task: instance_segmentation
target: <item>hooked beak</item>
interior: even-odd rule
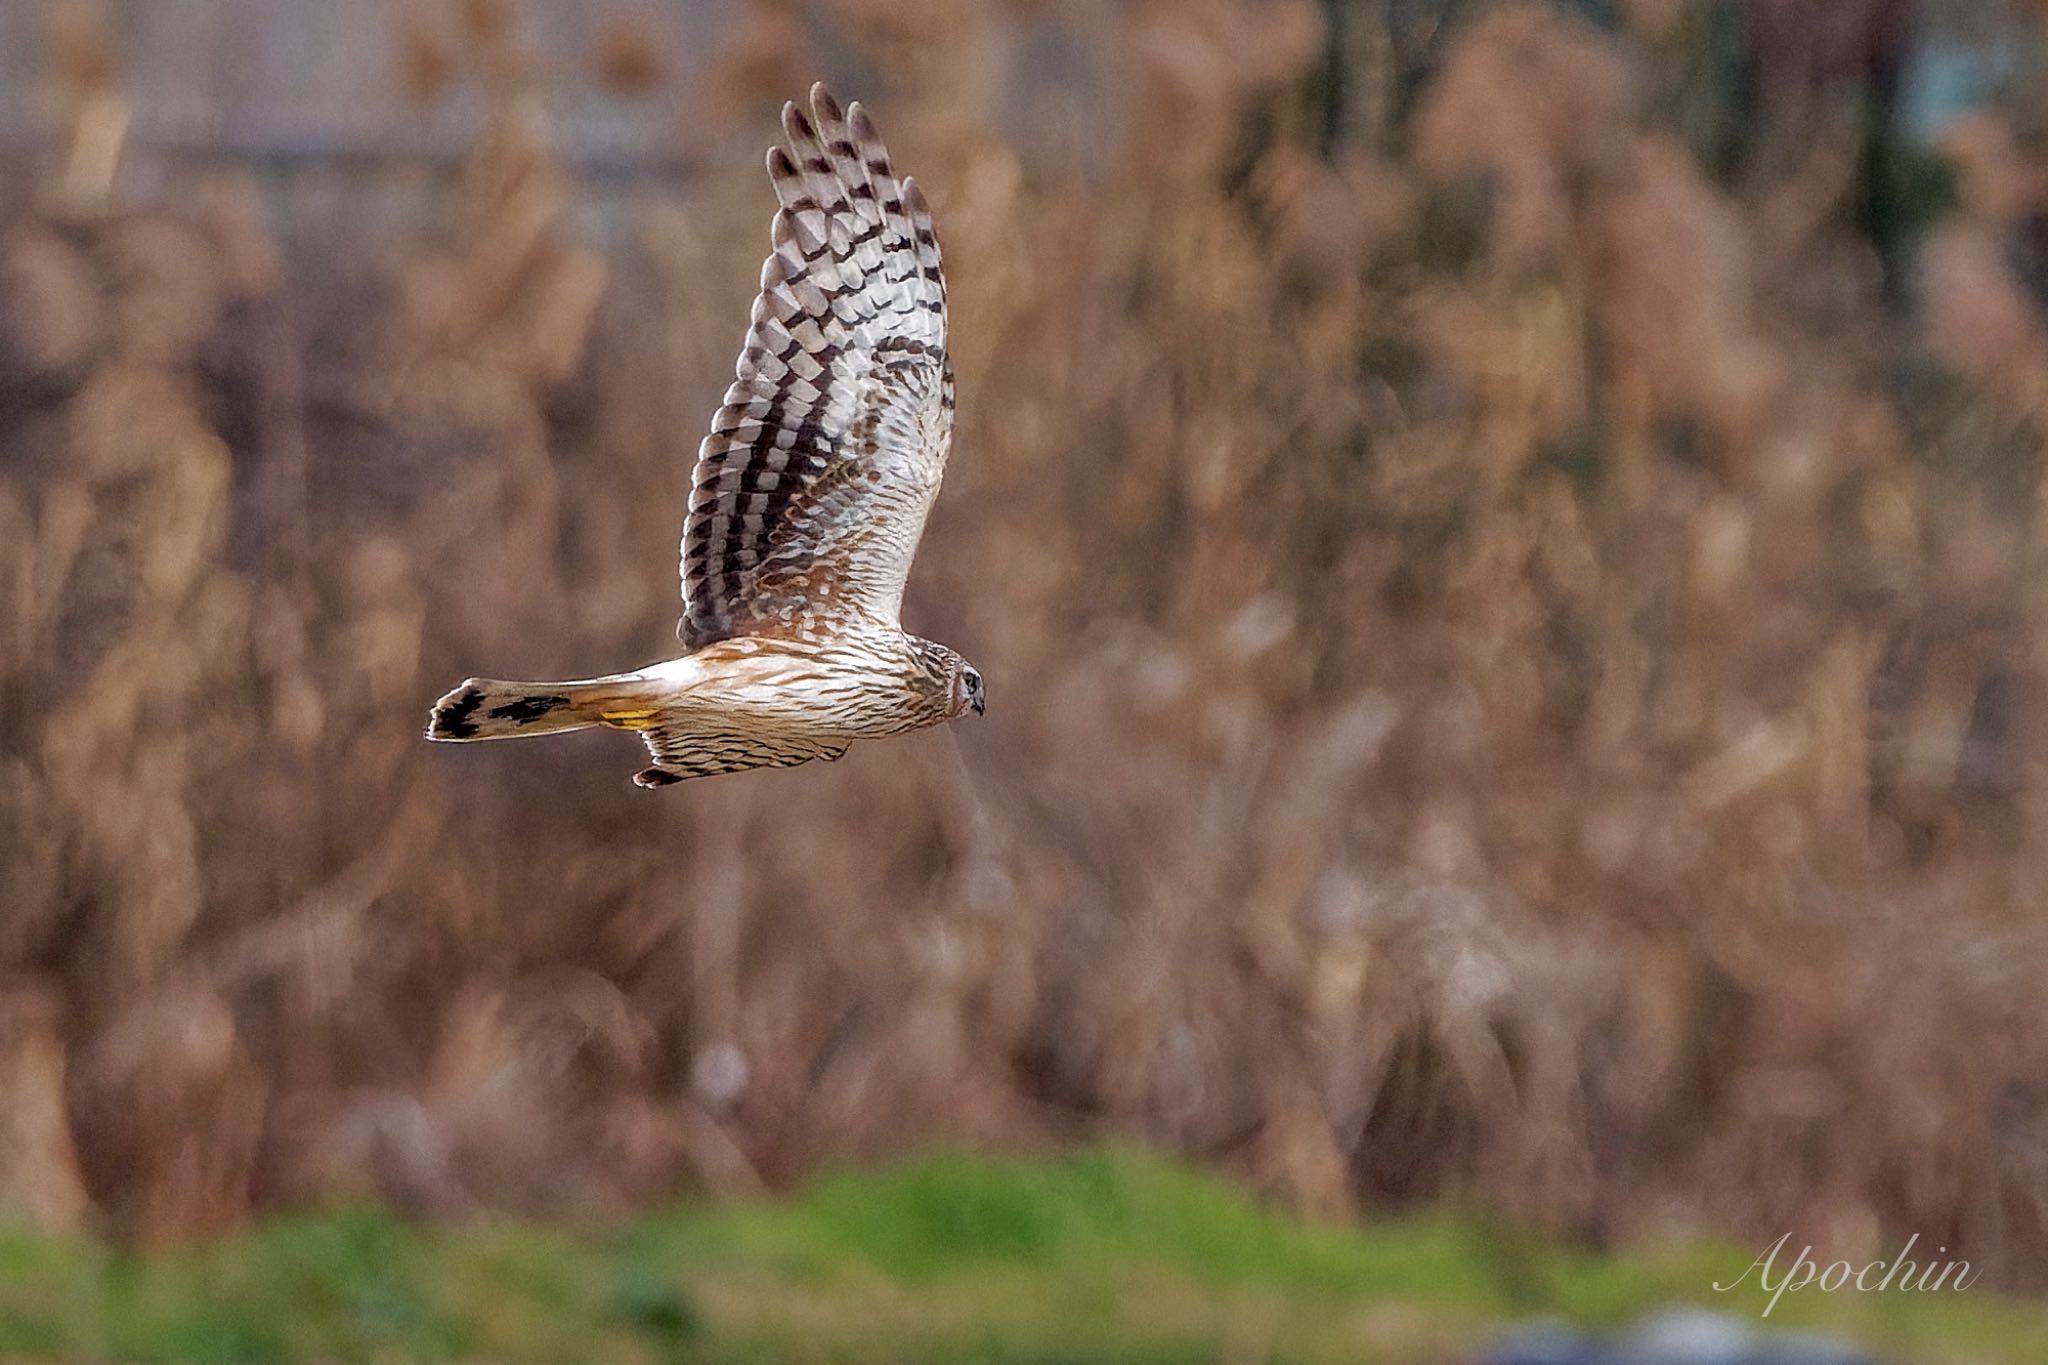
[[[971,709],[978,715],[985,715],[985,697],[978,694],[970,701]]]

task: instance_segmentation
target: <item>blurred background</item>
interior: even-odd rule
[[[0,1207],[41,1227],[154,1243],[232,1228],[277,1209],[370,1198],[413,1214],[611,1215],[685,1198],[780,1190],[818,1168],[950,1144],[1029,1152],[1111,1137],[1153,1144],[1325,1220],[1422,1205],[1476,1207],[1599,1244],[1702,1231],[1761,1247],[1787,1230],[1860,1262],[1915,1235],[1960,1250],[2012,1291],[2048,1280],[2048,544],[2048,5],[1986,0],[10,0],[0,29]],[[676,543],[689,463],[736,355],[773,208],[761,161],[780,107],[818,76],[865,103],[934,204],[950,277],[960,428],[904,614],[988,675],[989,717],[855,750],[842,762],[636,792],[637,743],[616,734],[454,750],[420,742],[426,706],[463,675],[589,676],[673,650]]]

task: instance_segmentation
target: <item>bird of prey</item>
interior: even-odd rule
[[[841,757],[852,741],[894,734],[985,711],[984,679],[956,650],[904,632],[898,618],[908,570],[945,470],[955,395],[947,351],[946,291],[929,207],[913,179],[899,180],[870,120],[857,102],[844,109],[818,84],[807,111],[789,103],[782,114],[787,143],[768,152],[767,167],[780,206],[735,378],[699,450],[682,538],[683,656],[616,675],[563,683],[467,679],[434,704],[426,737],[444,742],[502,739],[605,726],[640,732],[654,760],[633,779],[648,789],[713,774]]]

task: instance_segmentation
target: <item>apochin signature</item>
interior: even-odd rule
[[[1860,1292],[1964,1290],[1982,1273],[1965,1260],[1928,1260],[1925,1264],[1907,1259],[1918,1240],[1918,1233],[1910,1235],[1896,1257],[1871,1261],[1859,1267],[1843,1259],[1822,1265],[1813,1259],[1811,1246],[1803,1247],[1781,1274],[1775,1271],[1776,1262],[1792,1235],[1789,1231],[1758,1256],[1744,1272],[1729,1284],[1713,1282],[1715,1292],[1730,1292],[1756,1271],[1759,1286],[1771,1296],[1760,1316],[1768,1317],[1784,1294],[1815,1286],[1828,1293],[1851,1288]],[[1946,1255],[1947,1247],[1937,1247],[1937,1254]]]

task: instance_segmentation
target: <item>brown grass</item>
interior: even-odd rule
[[[1930,238],[1918,302],[1888,301],[1880,256],[1852,224],[1854,147],[1825,138],[1730,192],[1648,105],[1683,74],[1669,6],[1631,5],[1640,33],[1613,35],[1532,4],[1478,5],[1451,41],[1327,24],[1319,8],[1202,0],[1083,20],[1063,7],[833,5],[821,36],[779,5],[754,5],[697,105],[720,169],[636,203],[624,246],[585,241],[510,5],[460,5],[413,33],[414,88],[481,80],[494,110],[464,173],[414,236],[278,243],[247,186],[189,177],[167,198],[10,193],[0,270],[0,1198],[40,1221],[167,1238],[363,1189],[429,1212],[613,1210],[688,1190],[742,1190],[938,1138],[1018,1144],[1129,1134],[1228,1166],[1285,1200],[1326,1212],[1448,1197],[1616,1238],[1705,1225],[1750,1238],[1798,1227],[1849,1254],[1914,1232],[2030,1284],[2048,1247],[2048,957],[2037,902],[2048,838],[2040,488],[2048,324],[2002,244],[2048,182],[1994,119],[1965,147],[1965,205]],[[674,541],[687,465],[737,344],[770,202],[753,154],[812,45],[846,53],[896,152],[933,197],[952,279],[962,428],[905,614],[989,676],[989,720],[857,750],[843,763],[637,793],[620,737],[430,751],[418,738],[426,702],[465,672],[549,676],[632,666],[672,647]],[[623,18],[600,59],[628,87],[659,81],[650,32]],[[1045,94],[1032,65],[1059,54],[1087,117]]]

